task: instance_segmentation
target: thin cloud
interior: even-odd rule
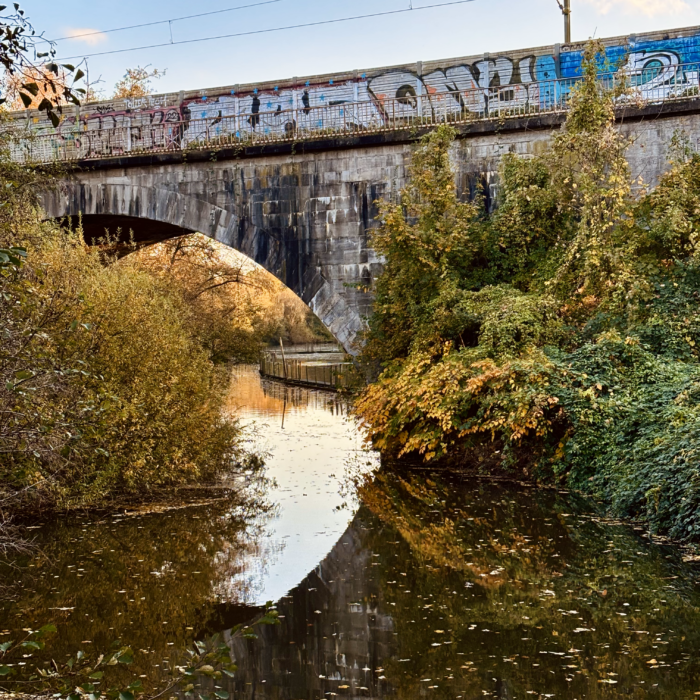
[[[643,14],[650,17],[660,15],[673,15],[690,10],[688,3],[683,0],[585,0],[587,4],[591,5],[597,9],[601,14],[607,14],[613,10],[620,10],[626,14]]]
[[[72,28],[65,31],[65,36],[74,40],[85,43],[91,46],[95,46],[105,42],[108,40],[108,36],[104,33],[98,30],[86,28]]]

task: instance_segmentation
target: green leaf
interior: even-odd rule
[[[133,662],[133,655],[130,653],[125,653],[125,654],[119,657],[118,662],[124,664],[132,664]]]
[[[95,680],[99,680],[103,678],[104,674],[103,672],[96,672],[89,675],[89,678]]]
[[[79,68],[74,78],[75,83],[76,82],[82,79],[85,75],[85,73],[80,69]]]
[[[47,624],[39,629],[38,633],[42,635],[45,634],[49,634],[56,633],[57,629],[55,625],[51,624]]]
[[[13,643],[14,642],[10,641],[2,644],[0,644],[0,652],[5,653],[12,647]]]
[[[43,647],[40,643],[32,641],[26,641],[22,643],[21,642],[21,646],[25,648],[39,650]]]
[[[229,692],[222,690],[217,690],[214,695],[222,700],[228,700],[229,696]]]
[[[20,92],[20,97],[25,107],[25,108],[29,108],[33,101],[33,97],[23,92]]]
[[[8,675],[12,673],[12,669],[7,666],[1,665],[0,666],[0,676],[4,676]]]
[[[128,691],[121,691],[119,695],[119,700],[134,700],[134,694]]]
[[[141,680],[137,679],[128,686],[127,690],[138,690],[142,688],[142,684]]]
[[[26,90],[32,95],[35,97],[39,94],[39,87],[37,83],[33,82],[34,83],[28,83],[23,85],[22,88]]]
[[[48,115],[48,116],[54,128],[57,128],[60,124],[60,119],[58,115],[54,112],[49,110]]]

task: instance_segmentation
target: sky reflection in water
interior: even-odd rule
[[[267,452],[266,475],[276,486],[269,492],[269,499],[278,505],[277,516],[269,522],[264,539],[274,547],[277,555],[265,561],[265,572],[255,593],[255,600],[259,605],[271,600],[276,601],[307,575],[332,548],[346,528],[352,515],[347,508],[356,509],[356,504],[348,504],[341,493],[347,466],[352,463],[377,468],[377,457],[363,449],[363,441],[348,413],[346,401],[332,393],[313,391],[260,379],[257,371],[244,367],[236,370],[231,391],[232,405],[245,424],[252,426],[256,432],[255,445]]]
[[[426,472],[401,477],[383,472],[362,490],[360,511],[337,510],[344,500],[338,493],[347,462],[370,462],[337,397],[261,383],[254,371],[240,370],[232,395],[241,404],[244,421],[254,420],[270,452],[269,476],[278,482],[269,499],[280,506],[273,514],[220,502],[159,513],[51,523],[35,531],[43,554],[16,562],[21,569],[1,571],[18,582],[16,599],[0,609],[0,641],[14,637],[18,628],[55,621],[61,633],[50,652],[59,658],[80,648],[106,647],[119,636],[136,648],[134,670],[155,685],[188,643],[255,617],[261,600],[278,599],[282,625],[261,629],[257,640],[228,640],[240,669],[235,680],[223,682],[233,698],[312,699],[336,697],[379,698],[690,698],[700,691],[700,594],[696,568],[682,562],[679,550],[651,543],[643,531],[600,520],[587,503],[567,494],[472,482],[461,483]]]

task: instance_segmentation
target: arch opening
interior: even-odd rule
[[[247,306],[251,315],[256,317],[258,331],[266,342],[277,341],[277,335],[290,345],[336,342],[342,347],[342,343],[298,294],[275,275],[243,252],[203,234],[165,222],[136,217],[108,215],[65,216],[60,222],[75,229],[82,225],[83,236],[88,246],[108,239],[107,247],[119,258],[135,255],[144,267],[159,274],[170,274],[185,294],[199,305],[209,299],[214,306],[218,305],[223,315],[234,322],[231,305],[237,303]],[[236,301],[222,299],[226,294],[226,286],[240,288]],[[245,298],[246,292],[258,296],[255,302]],[[260,316],[265,316],[267,323],[261,332]]]
[[[47,217],[75,225],[80,217],[87,242],[105,237],[105,228],[113,234],[120,228],[125,244],[131,231],[138,248],[196,232],[242,253],[276,277],[304,302],[349,354],[357,355],[371,305],[371,293],[363,283],[375,275],[382,263],[368,249],[362,225],[355,227],[350,224],[351,210],[335,205],[332,215],[325,210],[333,204],[324,197],[283,201],[275,188],[265,190],[263,198],[239,196],[230,180],[230,173],[224,169],[219,173],[222,181],[210,182],[211,187],[199,185],[196,193],[176,185],[175,180],[186,173],[157,173],[157,177],[149,172],[117,173],[80,173],[43,192],[42,205]],[[117,254],[128,254],[125,245]],[[186,183],[192,191],[195,183]]]
[[[173,238],[194,233],[194,231],[171,223],[139,217],[107,214],[89,214],[85,215],[70,215],[62,218],[61,221],[69,225],[72,229],[77,229],[81,224],[86,242],[90,244],[105,237],[106,232],[115,237],[120,232],[119,241],[127,242],[133,232],[133,241],[140,247],[157,244]]]

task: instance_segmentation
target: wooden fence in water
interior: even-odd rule
[[[311,361],[296,358],[284,360],[278,353],[263,353],[260,362],[260,371],[262,376],[301,385],[321,388],[340,389],[351,387],[351,374],[353,367],[352,362],[341,362],[335,361],[327,362],[315,360]]]

